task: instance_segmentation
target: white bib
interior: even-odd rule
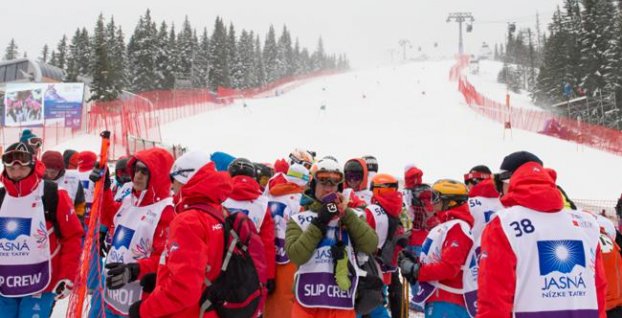
[[[420,255],[420,260],[422,264],[438,263],[440,261],[442,254],[442,248],[448,232],[452,228],[457,224],[466,236],[471,237],[470,227],[468,223],[462,220],[454,219],[438,225],[431,230],[424,241]],[[459,289],[444,285],[437,281],[433,281],[431,282],[419,282],[418,288],[414,296],[413,301],[418,305],[424,307],[426,301],[438,288],[455,294],[464,294],[464,289]],[[463,274],[467,272],[463,270]]]
[[[82,185],[87,206],[87,210],[90,210],[90,205],[91,207],[94,197],[94,191],[95,185],[89,178],[91,171],[86,171],[82,172],[78,172],[78,177]]]
[[[496,211],[503,209],[503,206],[498,198],[473,197],[468,199],[468,203],[470,212],[474,219],[474,223],[471,233],[472,231],[473,241],[478,242],[482,232],[484,228],[492,219]]]
[[[51,256],[49,242],[49,234],[46,223],[43,205],[44,182],[42,180],[35,190],[27,196],[21,197],[12,197],[7,191],[0,209],[0,295],[7,297],[21,297],[40,293],[49,285],[51,278]]]
[[[247,215],[254,223],[257,231],[259,232],[263,223],[267,211],[268,205],[268,200],[264,196],[260,196],[256,199],[251,201],[240,201],[229,198],[221,204],[231,213],[241,212]]]
[[[328,224],[326,235],[319,243],[309,261],[298,268],[295,277],[295,285],[294,292],[299,303],[304,307],[317,308],[354,309],[355,294],[358,283],[358,275],[348,275],[352,282],[350,289],[346,291],[341,290],[337,284],[334,275],[334,263],[331,251],[331,247],[337,243],[337,234],[341,236],[341,241],[346,245],[346,251],[350,264],[356,269],[357,267],[351,243],[347,232],[344,228],[338,233],[338,227],[339,221],[335,219]],[[316,217],[316,213],[309,211],[305,211],[292,216],[295,221],[300,227],[305,232],[312,220]]]
[[[501,211],[498,215],[503,230],[517,259],[516,276],[516,289],[513,308],[516,317],[540,314],[548,317],[571,318],[569,317],[598,318],[598,313],[595,282],[595,268],[596,254],[599,237],[599,226],[593,217],[580,211],[563,210],[555,213],[543,213],[519,206],[515,206]]]
[[[60,178],[56,182],[60,188],[61,187],[67,191],[74,205],[80,183],[80,181],[77,170],[65,170],[65,174]]]
[[[132,193],[133,183],[131,182],[125,182],[127,183],[123,184],[121,188],[117,188],[115,192],[114,201],[119,202],[120,202],[127,197]]]
[[[147,258],[151,255],[154,234],[164,209],[168,206],[172,206],[172,198],[167,198],[147,206],[139,207],[134,205],[131,196],[124,199],[121,207],[116,214],[114,218],[115,229],[110,250],[106,259],[106,263],[131,263],[137,260]],[[109,290],[105,287],[104,299],[106,303],[116,310],[124,314],[128,314],[130,305],[135,302],[141,299],[142,292],[142,288],[139,281],[134,281],[117,290]]]
[[[276,262],[278,264],[286,264],[290,261],[285,251],[285,236],[287,223],[290,217],[300,211],[300,201],[302,194],[298,193],[290,194],[279,196],[267,195],[268,203],[268,207],[272,215],[275,229]]]

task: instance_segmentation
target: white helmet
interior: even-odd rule
[[[187,153],[186,153],[177,159],[173,165],[170,173],[170,177],[185,185],[199,169],[210,162],[210,157],[207,153],[200,151],[192,151]]]
[[[337,160],[337,159],[331,156],[326,156],[318,161],[314,166],[313,173],[314,178],[316,177],[317,173],[322,172],[333,172],[339,174],[343,179],[343,172],[340,165]]]

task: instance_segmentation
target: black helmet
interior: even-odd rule
[[[253,163],[249,160],[244,158],[238,158],[233,160],[228,167],[228,171],[231,177],[234,177],[239,175],[243,175],[248,176],[254,178],[256,177],[256,168]]]
[[[364,170],[363,167],[359,161],[355,159],[350,159],[352,160],[347,161],[344,167],[344,173],[351,172],[358,172],[363,173]]]
[[[373,156],[369,155],[362,157],[366,163],[368,171],[371,172],[378,172],[378,163],[377,159]]]

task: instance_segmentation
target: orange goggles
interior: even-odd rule
[[[343,181],[343,175],[335,172],[321,172],[316,174],[315,178],[318,183],[322,185],[330,185],[332,186],[341,184]]]
[[[374,195],[380,195],[397,191],[398,189],[398,183],[385,183],[383,184],[371,185],[371,189]]]

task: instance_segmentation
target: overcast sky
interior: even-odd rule
[[[516,21],[518,27],[535,27],[536,13],[540,13],[542,30],[545,30],[557,5],[561,5],[562,0],[383,0],[318,0],[308,1],[286,0],[223,0],[219,1],[181,0],[168,1],[160,0],[116,0],[96,1],[74,0],[22,0],[7,2],[0,11],[0,45],[2,55],[11,38],[15,38],[21,52],[27,51],[29,57],[38,57],[44,44],[54,48],[63,34],[72,35],[77,27],[86,27],[91,32],[100,11],[108,18],[113,15],[117,23],[122,25],[128,40],[140,16],[149,7],[156,21],[174,22],[178,28],[186,15],[197,31],[207,27],[210,37],[216,15],[221,16],[225,21],[234,23],[238,36],[241,28],[258,32],[263,39],[271,23],[276,27],[278,37],[284,23],[288,27],[293,37],[298,37],[302,46],[315,50],[318,37],[322,35],[326,51],[333,53],[346,53],[354,67],[366,67],[379,65],[390,61],[390,49],[398,49],[398,40],[407,38],[412,44],[412,55],[420,47],[431,55],[449,55],[457,50],[458,28],[456,23],[445,23],[449,13],[463,11],[472,13],[475,20],[473,33],[465,33],[465,48],[470,51],[477,51],[484,40],[491,44],[503,42],[507,22]]]

